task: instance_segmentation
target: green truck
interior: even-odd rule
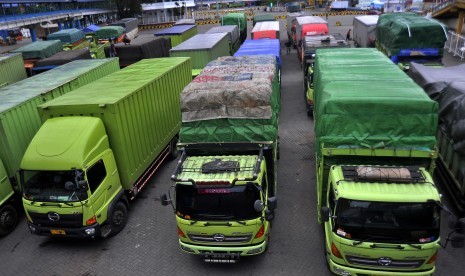
[[[61,41],[63,46],[63,50],[74,50],[86,48],[90,48],[90,42],[86,38],[86,36],[84,32],[80,30],[72,28],[73,29],[66,29],[47,35],[47,41],[56,40]]]
[[[44,123],[28,146],[20,165],[20,183],[22,188],[23,204],[27,217],[29,230],[35,235],[77,237],[90,238],[100,236],[105,237],[115,235],[123,229],[127,220],[128,204],[148,182],[150,178],[164,160],[177,157],[176,143],[181,122],[180,101],[180,92],[191,80],[191,67],[189,58],[162,58],[143,60],[72,92],[39,106],[39,112]]]
[[[182,125],[178,147],[182,152],[181,158],[172,176],[174,183],[175,197],[173,201],[170,194],[161,196],[163,206],[171,203],[176,215],[180,247],[184,252],[199,255],[205,262],[234,263],[242,257],[264,253],[269,243],[271,221],[276,204],[278,140],[278,119],[280,107],[279,79],[275,56],[260,56],[222,57],[210,63],[183,91],[181,95]]]
[[[433,19],[423,17],[413,13],[386,13],[380,15],[376,26],[376,48],[384,53],[395,63],[399,65],[404,71],[408,71],[410,62],[416,62],[431,66],[442,66],[443,49],[447,38],[447,27],[441,23]]]
[[[21,160],[28,145],[42,124],[37,111],[38,106],[106,75],[119,70],[117,58],[107,60],[85,60],[75,61],[41,74],[15,83],[0,89],[0,135],[1,139],[0,148],[0,235],[6,235],[14,229],[18,220],[18,212],[21,208],[21,198],[12,191],[18,191],[17,185],[19,181],[17,173],[19,169]]]
[[[315,93],[314,102],[318,221],[324,225],[324,252],[331,271],[339,275],[432,275],[435,271],[435,262],[440,247],[440,230],[441,210],[440,195],[432,177],[437,156],[436,141],[438,114],[438,104],[427,97],[423,91],[394,64],[380,52],[374,49],[364,48],[354,48],[317,50],[315,64]],[[347,62],[344,67],[338,63]]]

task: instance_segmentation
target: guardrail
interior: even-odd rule
[[[453,53],[453,56],[458,56],[462,61],[465,57],[465,36],[460,35],[453,32],[454,31],[449,31],[448,35],[448,39],[445,44],[444,48],[448,50],[451,53]]]

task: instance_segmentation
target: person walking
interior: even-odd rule
[[[351,39],[350,40],[351,36],[351,29],[349,29],[346,35],[346,41],[350,41]]]
[[[288,56],[290,54],[291,50],[291,42],[289,39],[285,44]]]
[[[117,56],[116,47],[114,42],[110,37],[109,39],[110,45],[109,52],[109,56],[111,57],[115,57]]]

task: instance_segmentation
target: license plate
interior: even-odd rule
[[[51,234],[54,235],[66,235],[66,232],[63,230],[50,230]]]

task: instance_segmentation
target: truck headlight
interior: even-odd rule
[[[335,267],[334,268],[333,272],[336,274],[346,276],[350,276],[351,274],[350,272],[343,269],[342,269]]]
[[[36,227],[31,225],[29,225],[29,227],[30,231],[34,233],[35,231],[36,233]]]
[[[85,229],[85,234],[87,235],[91,235],[95,234],[95,228],[87,228],[89,229]]]
[[[261,252],[262,250],[262,249],[260,246],[259,248],[253,249],[248,251],[247,254],[256,254]]]

